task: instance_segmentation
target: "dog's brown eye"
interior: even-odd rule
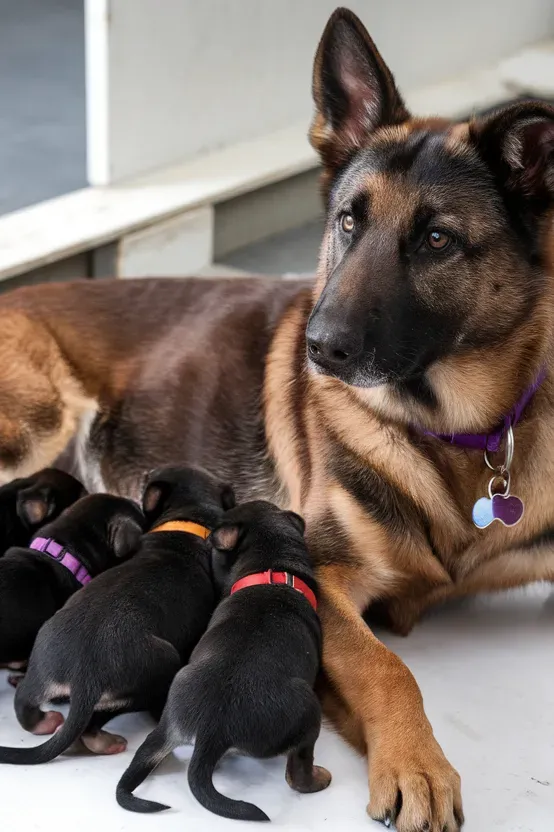
[[[432,249],[436,251],[443,251],[452,243],[452,238],[444,232],[437,230],[431,230],[427,236],[427,245]]]
[[[345,233],[350,233],[353,231],[355,223],[352,215],[347,213],[342,215],[340,224],[342,229]]]

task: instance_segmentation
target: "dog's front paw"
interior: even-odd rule
[[[370,802],[367,810],[369,815],[389,827],[396,826],[397,832],[459,832],[463,823],[463,815],[460,784],[460,778],[456,770],[450,765],[432,734],[422,736],[400,735],[398,744],[375,743],[370,750],[371,760],[369,773]]]

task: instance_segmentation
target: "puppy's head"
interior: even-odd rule
[[[63,544],[80,559],[92,576],[97,574],[129,557],[137,549],[145,527],[145,518],[138,506],[128,499],[105,494],[94,494],[83,497],[68,508],[56,519],[41,528],[40,537],[50,537]]]
[[[319,46],[314,66],[313,91],[317,111],[310,137],[323,162],[327,216],[312,314],[307,329],[307,352],[314,383],[323,389],[346,385],[358,399],[391,416],[448,432],[486,428],[512,407],[521,391],[513,387],[517,378],[522,390],[538,371],[552,340],[554,299],[554,249],[552,227],[554,212],[554,108],[538,102],[517,104],[465,124],[410,117],[389,70],[359,19],[342,8],[331,17]]]
[[[208,539],[213,551],[213,571],[216,582],[219,586],[230,585],[242,575],[274,569],[279,569],[311,574],[311,566],[307,548],[304,542],[305,523],[302,517],[294,512],[280,509],[272,503],[260,500],[242,504],[227,512],[223,522],[212,533]]]
[[[0,555],[11,546],[23,546],[27,545],[33,533],[46,522],[58,516],[68,507],[86,493],[81,483],[72,476],[56,469],[45,469],[29,477],[17,479],[0,488]]]
[[[197,522],[211,528],[219,522],[224,512],[235,506],[235,498],[233,490],[229,485],[222,483],[203,469],[192,467],[165,467],[152,472],[148,478],[143,496],[143,508],[149,527],[173,520],[181,520]]]

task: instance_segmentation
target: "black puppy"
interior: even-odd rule
[[[14,480],[0,488],[0,556],[11,546],[27,546],[34,532],[47,521],[53,520],[78,499],[87,493],[81,483],[72,476],[62,471],[52,468],[47,468],[31,476]]]
[[[126,556],[139,541],[144,521],[141,512],[134,504],[122,498],[100,494],[83,497],[68,508],[55,520],[43,527],[28,547],[11,547],[0,561],[0,664],[23,663],[29,656],[38,633],[43,624],[59,610],[71,596],[94,576],[116,564],[119,558]],[[48,723],[40,722],[38,733],[48,733]]]
[[[320,733],[321,711],[313,687],[320,664],[321,632],[316,610],[316,586],[306,545],[303,539],[304,523],[299,516],[258,500],[241,506],[227,513],[224,523],[209,538],[214,547],[214,573],[225,580],[227,597],[218,606],[207,631],[192,654],[190,662],[175,678],[159,725],[144,741],[117,787],[117,801],[122,807],[141,812],[158,811],[169,807],[135,797],[131,793],[174,748],[196,737],[195,747],[187,774],[191,790],[202,805],[216,814],[233,819],[262,821],[270,818],[253,804],[229,799],[216,791],[211,780],[216,765],[227,749],[234,748],[254,757],[265,758],[288,753],[287,780],[291,787],[301,792],[315,792],[328,787],[332,776],[326,770],[313,765],[314,745]]]
[[[149,524],[156,520],[156,528],[143,537],[135,557],[89,584],[41,629],[29,662],[28,672],[18,687],[15,699],[17,717],[25,729],[34,728],[40,703],[62,695],[71,697],[69,716],[60,731],[43,745],[29,749],[0,748],[0,763],[32,764],[46,762],[67,750],[80,736],[89,750],[110,755],[125,750],[126,740],[101,730],[104,724],[122,712],[149,710],[159,719],[172,681],[205,630],[217,601],[211,566],[210,549],[205,538],[221,520],[225,510],[234,504],[233,491],[202,471],[188,468],[168,468],[155,472],[148,481],[142,503]]]

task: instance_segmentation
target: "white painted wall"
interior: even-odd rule
[[[105,184],[173,163],[205,151],[264,134],[305,118],[307,126],[311,112],[310,83],[312,59],[321,30],[338,0],[87,0],[89,130],[89,173],[92,184]],[[548,0],[362,0],[350,0],[349,6],[361,16],[405,90],[432,83],[471,69],[490,64],[522,45],[554,34],[554,2]]]

